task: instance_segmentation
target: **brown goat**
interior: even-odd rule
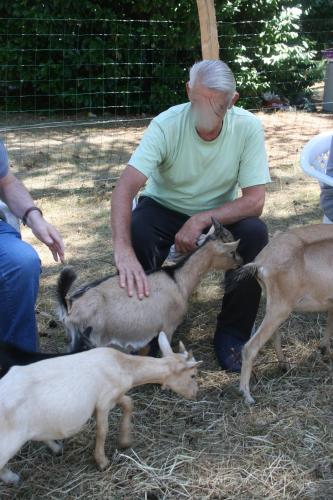
[[[245,345],[242,354],[242,366],[240,384],[240,391],[244,396],[247,403],[255,402],[250,393],[249,384],[253,362],[262,346],[275,334],[274,342],[279,363],[284,367],[288,366],[282,351],[280,335],[277,331],[278,327],[286,320],[292,311],[305,312],[313,312],[328,311],[328,319],[326,331],[321,342],[322,351],[330,352],[330,337],[333,327],[333,225],[320,224],[291,229],[285,233],[278,232],[256,258],[253,263],[247,264],[236,272],[236,281],[252,276],[256,278],[266,296],[266,310],[264,319],[256,332]]]
[[[224,270],[237,268],[241,263],[241,259],[236,251],[238,243],[234,241],[232,235],[215,218],[213,222],[215,229],[214,233],[207,236],[205,243],[192,253],[174,266],[164,267],[147,275],[151,292],[149,297],[139,301],[138,296],[129,297],[125,289],[120,288],[117,276],[106,278],[85,286],[68,296],[69,289],[77,276],[71,268],[66,268],[61,272],[58,282],[58,293],[60,308],[60,316],[72,342],[71,349],[75,348],[81,333],[90,327],[91,331],[89,339],[94,346],[110,346],[119,348],[127,352],[137,351],[147,345],[160,331],[164,331],[170,340],[175,330],[185,316],[188,306],[189,297],[207,271],[219,269]]]

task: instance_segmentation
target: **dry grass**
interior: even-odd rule
[[[284,375],[278,370],[273,348],[267,345],[257,359],[252,385],[257,404],[249,409],[237,394],[238,375],[224,373],[218,369],[212,346],[212,337],[221,299],[220,276],[215,273],[205,279],[193,299],[186,319],[175,336],[194,350],[196,357],[205,361],[199,377],[200,391],[198,402],[188,402],[151,385],[132,392],[135,403],[134,448],[123,452],[116,449],[116,430],[119,420],[119,409],[111,412],[107,452],[112,464],[104,473],[97,470],[92,458],[95,434],[93,420],[81,432],[65,442],[63,457],[53,457],[42,443],[28,443],[11,462],[12,469],[22,473],[23,483],[17,490],[0,484],[0,499],[77,499],[81,498],[102,499],[262,499],[327,499],[333,497],[332,391],[332,362],[319,354],[318,345],[325,318],[321,315],[292,315],[282,327],[287,355],[295,367]],[[61,229],[66,242],[68,261],[78,268],[82,281],[114,270],[109,228],[109,195],[114,182],[142,133],[144,126],[116,128],[92,127],[8,131],[6,139],[12,154],[14,167],[22,176],[49,219]],[[332,129],[332,116],[297,112],[261,115],[265,125],[273,183],[269,186],[264,217],[271,232],[293,225],[319,222],[321,214],[318,208],[318,183],[302,176],[298,166],[299,150],[308,139],[318,132]],[[25,231],[24,236],[35,245],[41,255],[44,270],[38,307],[42,349],[62,351],[65,347],[64,331],[55,321],[53,302],[55,283],[60,266],[53,262],[45,249]],[[258,319],[264,314],[262,305]]]

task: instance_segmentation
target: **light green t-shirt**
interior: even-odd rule
[[[217,138],[212,141],[204,141],[198,134],[195,128],[190,102],[173,107],[162,113],[152,120],[141,141],[128,163],[146,176],[148,181],[142,194],[152,198],[167,208],[189,215],[219,207],[226,202],[237,198],[239,188],[265,184],[270,181],[267,158],[264,142],[264,136],[261,121],[248,111],[233,106],[226,114],[221,132]]]

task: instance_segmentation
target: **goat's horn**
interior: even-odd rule
[[[223,226],[222,225],[215,217],[211,217],[212,222],[215,230],[215,233],[219,233],[221,230]]]
[[[185,347],[182,341],[179,341],[179,352],[181,353],[185,353],[186,351]]]

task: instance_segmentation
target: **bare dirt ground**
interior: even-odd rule
[[[222,295],[220,274],[214,273],[205,278],[191,302],[189,313],[173,339],[181,339],[204,363],[199,375],[200,391],[197,402],[185,401],[154,386],[132,390],[135,406],[133,449],[118,451],[116,444],[119,409],[111,411],[107,451],[112,463],[105,472],[98,471],[92,457],[95,435],[95,421],[90,421],[79,434],[66,441],[62,457],[54,457],[43,444],[29,443],[11,461],[10,466],[22,475],[22,485],[15,489],[0,484],[0,499],[80,499],[246,499],[328,499],[333,497],[333,458],[332,427],[333,419],[332,360],[323,358],[319,351],[319,341],[326,317],[317,314],[293,314],[282,327],[285,351],[294,368],[287,373],[279,372],[273,348],[268,344],[257,358],[252,384],[256,405],[248,408],[237,393],[239,375],[220,372],[213,351],[212,338]],[[121,122],[116,126],[104,123],[44,125],[23,127],[15,123],[5,134],[13,169],[24,181],[49,220],[58,226],[66,241],[66,262],[75,266],[83,282],[114,271],[109,220],[109,200],[113,185],[143,133],[146,121]],[[318,223],[322,216],[319,207],[319,187],[316,181],[304,176],[299,168],[299,153],[305,142],[317,133],[333,129],[333,115],[299,112],[259,113],[265,127],[272,179],[269,186],[264,217],[271,233],[295,225]],[[54,308],[55,284],[61,266],[53,262],[47,250],[24,228],[23,235],[39,252],[44,265],[37,311],[42,350],[64,351],[66,343],[62,326],[58,323]],[[258,318],[259,324],[264,308],[263,303]]]

